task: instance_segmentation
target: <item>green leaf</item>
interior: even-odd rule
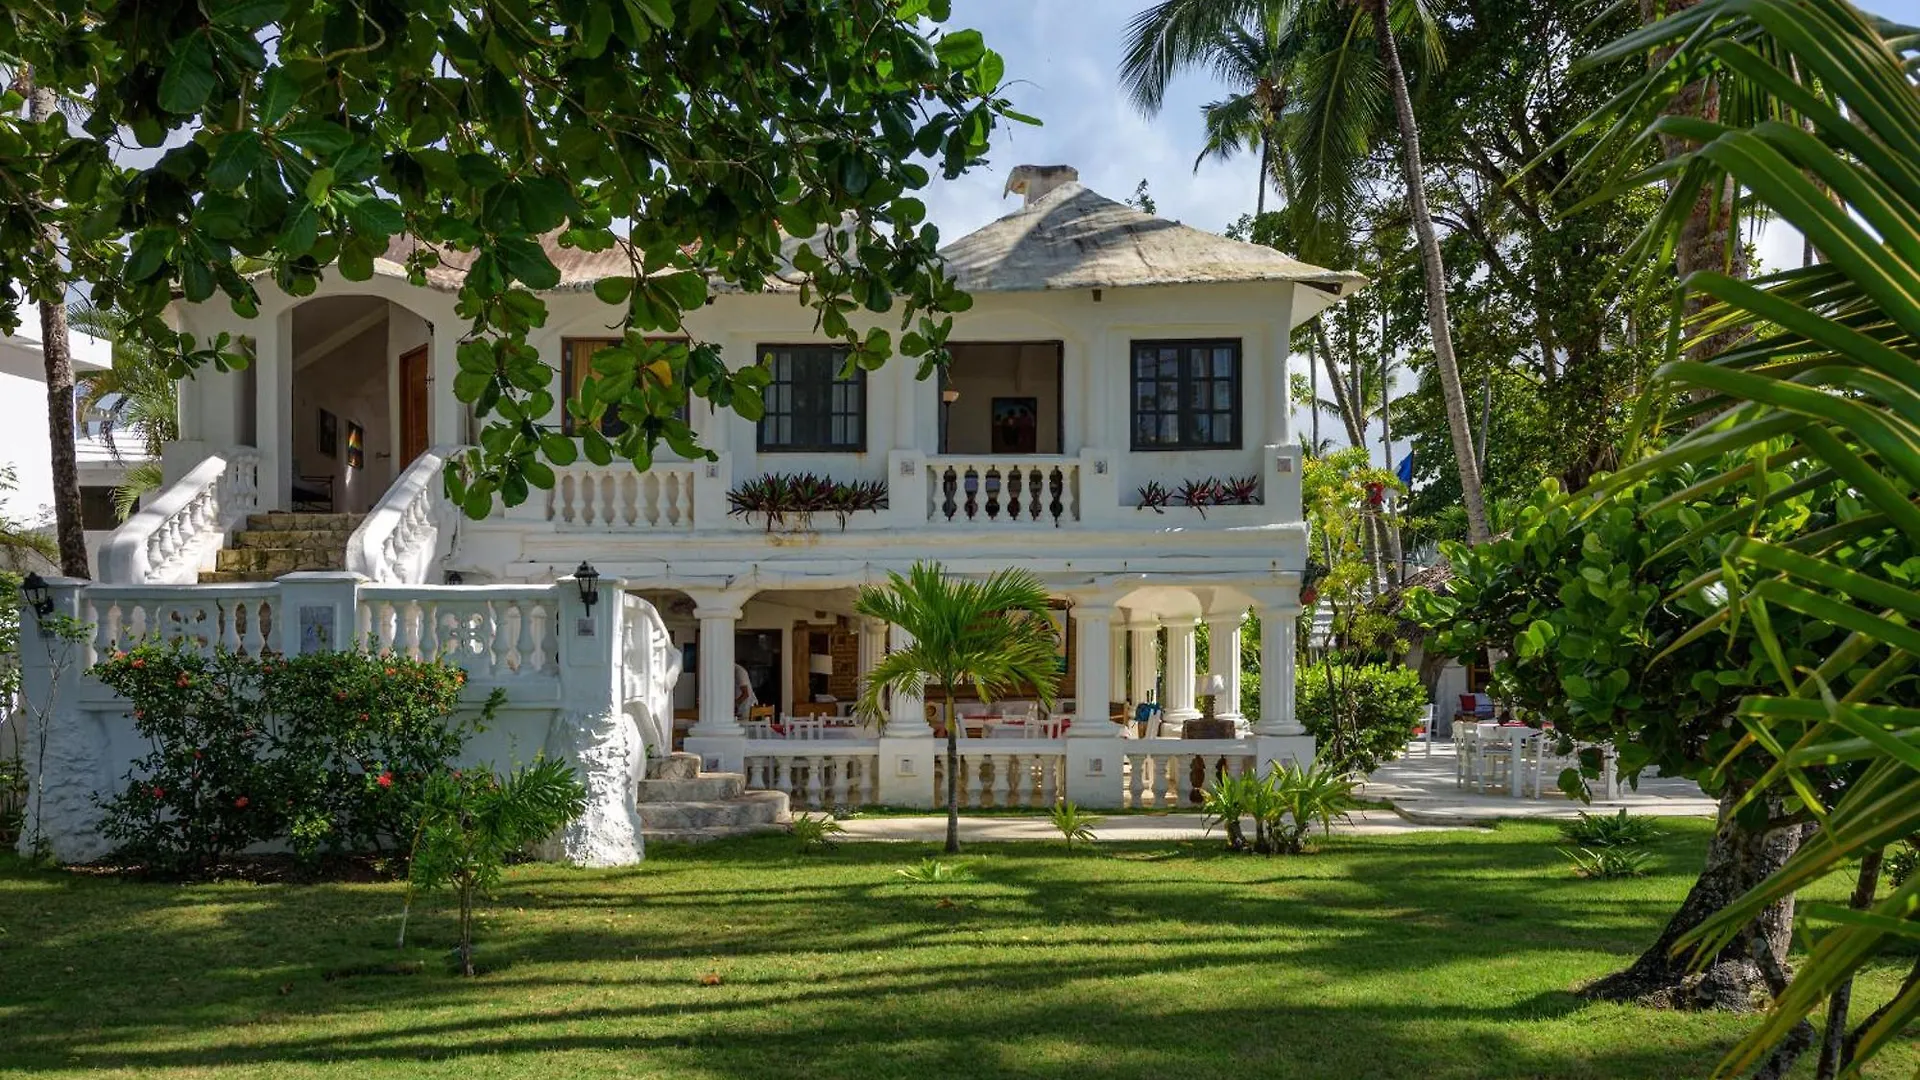
[[[503,237],[497,242],[496,251],[501,265],[510,277],[522,282],[534,291],[552,289],[560,283],[560,272],[552,263],[536,241],[515,237]]]
[[[1566,674],[1561,677],[1561,685],[1570,697],[1580,700],[1591,698],[1593,694],[1593,688],[1589,680],[1579,675],[1573,674]]]
[[[578,450],[573,440],[559,433],[550,433],[542,436],[540,443],[542,451],[553,464],[563,467],[574,463],[578,455]]]
[[[281,129],[279,134],[282,139],[318,158],[324,158],[340,153],[353,143],[353,134],[333,121],[309,118],[298,121]]]
[[[210,188],[230,190],[241,186],[252,174],[264,157],[262,144],[256,132],[244,130],[229,133],[219,137],[218,144],[212,154],[207,170],[207,180]]]
[[[635,280],[630,277],[608,277],[597,280],[593,287],[594,295],[604,303],[610,305],[621,305],[626,303],[633,290]]]
[[[267,71],[262,81],[262,94],[259,105],[259,118],[263,125],[271,126],[279,124],[298,100],[301,90],[284,67],[273,67]]]
[[[971,68],[979,62],[986,53],[984,41],[978,30],[964,29],[944,35],[935,47],[936,54],[942,62],[956,68],[963,69]]]
[[[174,49],[161,77],[157,92],[157,103],[165,111],[177,114],[192,114],[198,112],[207,102],[215,85],[215,75],[210,37],[204,32],[196,31]]]
[[[257,30],[283,17],[286,7],[286,0],[225,0],[212,5],[212,19],[215,24],[247,31]]]

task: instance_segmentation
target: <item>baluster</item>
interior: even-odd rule
[[[977,808],[986,806],[989,778],[992,771],[992,755],[982,754],[974,758],[967,759],[963,768],[963,778],[967,780],[971,796],[970,806]]]
[[[849,771],[850,756],[845,755],[836,755],[828,758],[828,767],[833,770],[832,785],[832,801],[828,808],[835,808],[848,805],[851,791]]]
[[[1184,760],[1183,755],[1171,754],[1166,757],[1159,802],[1160,807],[1170,807],[1179,805],[1182,790],[1182,767]]]
[[[665,505],[664,524],[673,527],[681,525],[689,516],[682,505],[682,479],[686,474],[676,471],[663,474],[663,486],[665,490]]]
[[[745,759],[745,785],[748,789],[757,790],[763,788],[762,779],[763,758],[750,756]]]
[[[363,600],[356,606],[354,636],[360,641],[366,643],[371,647],[374,641],[373,628],[373,603]]]
[[[539,670],[535,666],[535,609],[538,601],[530,600],[522,600],[516,603],[518,614],[518,635],[515,649],[516,655],[515,671],[519,674],[531,674]]]
[[[114,632],[110,625],[110,618],[116,610],[110,603],[105,609],[89,603],[91,617],[94,623],[93,655],[90,659],[96,660],[100,657],[110,655],[115,649],[115,639]]]
[[[1007,489],[1008,493],[1007,516],[1009,521],[1017,522],[1021,519],[1022,471],[1018,465],[1009,466],[1007,473]]]
[[[432,660],[441,656],[442,614],[438,602],[429,599],[421,601],[421,647],[423,659]]]
[[[998,521],[1001,511],[1002,474],[998,468],[990,466],[985,475],[983,484],[987,494],[986,512],[989,521]]]
[[[959,508],[955,498],[958,483],[955,470],[950,464],[941,475],[940,487],[943,495],[940,509],[946,520],[952,521]]]
[[[1002,781],[1003,793],[1002,805],[1008,807],[1024,806],[1027,802],[1027,793],[1024,789],[1028,766],[1023,766],[1021,757],[1017,755],[1007,755],[1001,762],[1006,774]]]
[[[404,653],[410,660],[423,660],[423,626],[427,617],[427,609],[423,603],[410,599],[405,606],[405,625],[406,629]]]
[[[220,648],[231,653],[239,653],[244,651],[240,628],[246,601],[237,597],[234,601],[218,606],[219,618]]]
[[[557,600],[550,603],[544,600],[539,602],[537,611],[540,628],[539,648],[540,654],[540,667],[536,670],[542,672],[552,671],[557,672],[559,667],[558,614]]]
[[[562,522],[570,525],[576,523],[576,496],[579,479],[578,474],[570,472],[561,477],[556,489],[555,495],[558,503],[557,518]]]
[[[816,808],[823,808],[826,791],[824,780],[823,758],[818,755],[812,755],[807,758],[808,779],[807,790],[807,805]]]
[[[792,788],[791,759],[785,755],[778,755],[773,758],[773,789],[785,792],[791,796]]]
[[[487,605],[488,627],[491,632],[484,655],[478,658],[484,671],[492,676],[498,676],[506,666],[511,640],[508,622],[508,601],[490,601]]]

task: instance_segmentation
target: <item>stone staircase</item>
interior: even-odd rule
[[[216,570],[200,572],[200,583],[251,582],[270,581],[283,574],[298,571],[344,570],[347,544],[352,533],[363,521],[365,514],[272,512],[248,516],[245,530],[235,534],[231,546],[217,552]]]
[[[699,755],[675,752],[665,758],[648,761],[647,778],[639,783],[636,800],[646,842],[693,843],[778,830],[790,820],[788,794],[777,791],[745,791],[745,777],[737,773],[701,773]]]

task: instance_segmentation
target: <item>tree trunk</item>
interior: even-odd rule
[[[1346,430],[1350,445],[1364,448],[1366,444],[1364,430],[1356,403],[1349,400],[1323,323],[1316,320],[1313,330],[1319,345],[1318,351],[1328,375],[1337,408]]]
[[[1256,201],[1256,219],[1264,213],[1265,194],[1267,190],[1270,165],[1270,147],[1267,138],[1263,135],[1260,142],[1259,169],[1259,182]]]
[[[1311,454],[1318,455],[1320,451],[1320,414],[1318,392],[1318,366],[1315,356],[1316,351],[1314,338],[1310,335],[1307,346],[1310,382],[1310,433],[1312,441]]]
[[[1688,957],[1671,955],[1673,946],[1684,935],[1779,869],[1800,845],[1801,833],[1799,826],[1762,833],[1744,829],[1733,821],[1728,812],[1741,793],[1731,790],[1720,798],[1720,819],[1708,851],[1706,866],[1657,940],[1628,968],[1589,985],[1583,992],[1588,998],[1634,1002],[1655,1007],[1747,1011],[1763,1006],[1771,990],[1755,948],[1763,948],[1773,957],[1785,957],[1790,946],[1794,905],[1791,896],[1765,909],[1739,938],[1720,952],[1702,972],[1689,971]]]
[[[945,849],[946,854],[957,854],[960,850],[958,830],[958,736],[959,722],[955,709],[955,701],[950,681],[944,691],[947,730],[946,793],[948,816]]]
[[[1490,539],[1481,481],[1460,377],[1453,348],[1442,257],[1425,196],[1418,132],[1402,65],[1387,17],[1385,0],[1369,0],[1375,39],[1394,103],[1403,149],[1402,162],[1409,210],[1422,258],[1435,366],[1438,373],[1452,442],[1462,483],[1462,497],[1467,516],[1469,541],[1478,544]]]
[[[1830,999],[1816,1072],[1816,1080],[1834,1080],[1850,1061],[1847,1021],[1851,1003],[1852,980],[1848,979],[1837,988]],[[1856,885],[1850,904],[1852,909],[1862,911],[1872,908],[1885,852],[1877,847],[1863,855]]]
[[[47,399],[51,473],[61,574],[76,578],[92,577],[85,544],[75,445],[75,389],[65,302],[43,300],[38,304]],[[30,120],[37,124],[51,117],[56,107],[52,91],[34,88],[32,72],[24,70],[16,85],[30,96]],[[58,276],[57,237],[49,230],[45,245],[49,278]]]

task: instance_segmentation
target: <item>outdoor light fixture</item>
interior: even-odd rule
[[[580,594],[582,604],[590,610],[598,600],[597,585],[600,574],[584,559],[575,572],[576,579]]]
[[[1219,696],[1226,692],[1227,684],[1225,677],[1219,674],[1210,674],[1204,678],[1202,688],[1207,698],[1206,718],[1210,720],[1218,717]]]
[[[959,401],[960,393],[957,389],[949,387],[941,391],[941,402],[946,405],[951,405]]]
[[[25,576],[19,587],[24,602],[35,614],[37,618],[43,618],[53,613],[54,605],[50,590],[45,581],[38,573],[30,572]]]
[[[464,579],[462,573],[456,570],[448,570],[444,576],[444,584],[451,586],[458,586],[464,584]]]

